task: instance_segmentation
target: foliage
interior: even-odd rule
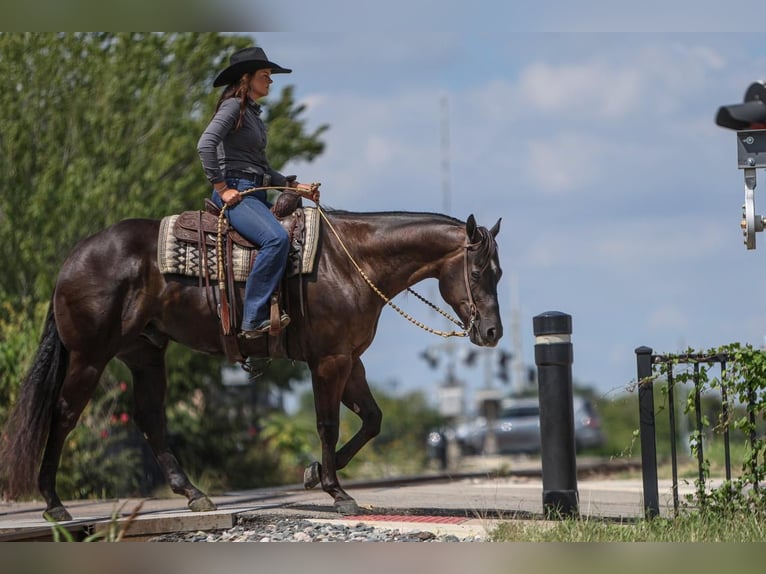
[[[398,397],[378,387],[372,387],[375,398],[383,414],[381,433],[366,445],[339,474],[346,478],[379,478],[389,476],[398,476],[420,472],[427,466],[426,438],[430,430],[441,426],[445,422],[438,412],[428,405],[427,397],[420,391],[413,391]],[[351,438],[362,425],[358,416],[348,409],[343,408],[341,413],[339,446]],[[300,398],[299,410],[294,416],[304,425],[309,420],[313,423],[315,419],[311,392],[306,392]],[[314,455],[316,459],[321,461],[318,441],[316,441]]]
[[[309,417],[294,417],[282,412],[274,412],[264,418],[261,431],[261,438],[269,447],[272,452],[279,453],[282,468],[298,468],[302,474],[304,467],[313,461],[311,453],[319,446],[319,442],[315,427]]]
[[[0,283],[5,293],[29,294],[41,299],[48,298],[54,278],[49,271],[56,266],[77,240],[125,217],[145,217],[168,213],[184,208],[193,189],[201,183],[194,155],[204,101],[210,103],[212,95],[207,87],[210,71],[229,43],[213,34],[198,37],[154,34],[3,34],[0,38],[0,83],[0,153],[0,169],[10,183],[0,198],[0,211],[11,225],[0,226],[3,259],[12,263]],[[66,206],[66,218],[55,216]],[[35,233],[18,233],[19,229],[35,229]],[[19,188],[24,190],[24,201],[19,201]]]
[[[751,346],[735,343],[697,353],[690,349],[683,354],[663,356],[660,361],[658,380],[664,379],[662,390],[667,399],[672,389],[675,395],[681,385],[691,385],[683,402],[683,412],[695,421],[688,435],[688,444],[691,454],[699,459],[702,474],[695,482],[698,490],[686,500],[709,510],[756,512],[766,512],[766,493],[759,487],[766,475],[766,442],[763,437],[764,423],[766,416],[766,357],[764,352]],[[725,481],[718,487],[709,490],[707,483],[711,475],[710,444],[719,437],[728,432],[730,442],[743,446],[739,477]],[[722,361],[725,365],[718,376],[710,376],[711,368]]]
[[[395,396],[375,388],[376,399],[383,413],[383,417],[380,434],[352,460],[345,472],[347,476],[357,478],[394,476],[419,473],[427,464],[426,444],[425,438],[432,429],[443,425],[444,421],[437,411],[430,407],[424,394],[419,391],[413,391],[400,396]],[[346,429],[342,436],[349,438],[359,425],[357,417],[349,411],[344,411],[342,430]]]
[[[251,39],[223,34],[90,33],[66,34],[34,33],[24,34],[0,33],[0,168],[8,183],[0,192],[0,258],[8,263],[0,280],[0,293],[47,299],[55,277],[51,273],[77,240],[126,217],[158,217],[181,210],[198,208],[209,189],[197,157],[196,143],[213,110],[218,94],[210,88],[212,78],[232,51],[250,43]],[[274,167],[278,169],[289,159],[313,160],[324,149],[319,137],[328,127],[322,126],[309,135],[301,118],[306,106],[295,104],[291,86],[284,89],[280,98],[266,107],[270,131],[269,153]],[[65,208],[66,217],[57,216]]]
[[[594,399],[606,437],[605,445],[592,452],[599,455],[616,458],[631,458],[640,456],[641,449],[638,430],[639,422],[639,410],[635,395],[626,392],[615,397]],[[670,456],[670,431],[666,417],[658,416],[655,427],[658,456],[662,458]],[[664,396],[660,388],[655,387],[655,405],[661,405]]]
[[[0,424],[32,359],[59,267],[78,240],[120,220],[132,217],[158,217],[188,209],[198,209],[210,192],[196,153],[197,141],[214,110],[219,93],[211,88],[213,78],[228,62],[230,53],[253,43],[252,37],[215,33],[0,33],[0,170],[6,183],[0,189],[0,260],[4,261],[0,282]],[[169,421],[181,425],[174,437],[184,448],[183,462],[195,470],[198,477],[211,473],[221,459],[212,455],[219,439],[230,468],[235,467],[239,428],[224,425],[211,410],[221,390],[220,360],[194,353],[176,344],[167,353]],[[270,129],[269,152],[273,167],[279,169],[289,160],[311,161],[324,151],[320,137],[327,125],[308,132],[303,116],[306,107],[296,103],[289,85],[264,106]],[[83,424],[67,440],[59,482],[72,492],[81,491],[87,473],[107,471],[89,467],[107,448],[99,436],[98,407],[83,415]],[[259,381],[260,386],[288,388],[292,381],[305,378],[305,366],[275,361]],[[111,362],[101,384],[130,378],[121,362]],[[200,394],[202,411],[195,411]],[[126,432],[136,434],[130,423]]]
[[[0,425],[4,424],[7,413],[6,405],[14,404],[19,383],[23,378],[36,349],[38,341],[47,310],[48,303],[33,303],[27,298],[23,298],[18,306],[9,301],[0,299]]]
[[[208,490],[238,489],[295,482],[294,462],[290,462],[290,453],[294,453],[304,434],[303,428],[295,428],[290,421],[284,421],[279,431],[279,391],[271,392],[272,386],[261,376],[236,386],[226,387],[216,380],[195,389],[187,396],[168,404],[167,414],[172,448],[190,476],[208,481]],[[279,361],[278,367],[285,382],[305,378],[305,365]],[[294,434],[293,443],[285,453],[281,451],[289,442],[281,438],[279,433]],[[309,427],[304,431],[316,435],[315,431]]]
[[[134,495],[140,494],[143,471],[141,464],[141,452],[133,439],[135,432],[129,413],[128,383],[104,377],[97,393],[82,415],[81,422],[68,436],[57,482],[58,491],[66,499],[92,499]]]

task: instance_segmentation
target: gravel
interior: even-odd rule
[[[148,541],[159,542],[479,542],[487,540],[482,536],[471,536],[462,538],[451,534],[438,535],[428,530],[403,531],[398,529],[377,528],[364,523],[351,524],[323,523],[303,519],[289,518],[276,518],[268,521],[253,521],[243,520],[231,529],[223,530],[172,533],[153,537]]]

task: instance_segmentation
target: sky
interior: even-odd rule
[[[744,196],[743,172],[737,169],[735,133],[713,123],[718,106],[741,102],[748,85],[766,79],[766,37],[746,17],[735,27],[712,2],[700,2],[692,20],[680,8],[654,26],[638,16],[601,13],[598,2],[577,3],[578,10],[525,11],[530,26],[521,26],[504,2],[480,3],[469,12],[456,2],[389,3],[364,16],[351,2],[331,1],[290,13],[292,1],[273,14],[275,25],[291,31],[252,33],[272,61],[293,69],[292,75],[277,75],[271,92],[292,84],[310,129],[327,123],[326,151],[312,163],[291,163],[283,170],[305,181],[320,181],[324,205],[354,211],[404,210],[446,213],[463,220],[473,213],[480,224],[489,227],[502,217],[498,243],[503,276],[498,288],[505,333],[498,347],[534,366],[533,316],[553,310],[572,315],[575,383],[593,388],[602,397],[616,397],[636,381],[635,348],[646,345],[661,353],[710,348],[733,342],[762,346],[766,332],[766,301],[763,294],[766,233],[757,237],[757,250],[746,250],[739,224]],[[413,326],[391,308],[385,308],[373,344],[362,357],[371,384],[396,394],[420,389],[435,402],[449,362],[444,340]],[[494,377],[497,350],[469,368],[460,360],[472,345],[463,339],[451,339],[456,374],[466,385],[469,409],[476,391],[488,386],[508,393],[514,388]],[[393,301],[430,327],[445,329],[444,320],[409,296],[401,295]],[[433,281],[415,286],[424,295],[440,303]],[[420,355],[430,347],[442,358],[435,370]]]

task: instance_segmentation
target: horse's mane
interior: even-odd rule
[[[464,222],[454,217],[443,214],[430,212],[394,211],[386,211],[358,212],[332,208],[324,207],[322,208],[330,215],[347,216],[361,219],[372,218],[387,217],[405,219],[416,219],[421,220],[426,219],[430,219],[436,222],[442,222],[457,225],[464,225]]]
[[[361,222],[372,220],[385,220],[387,224],[398,226],[418,226],[422,227],[426,224],[443,225],[458,227],[463,227],[466,223],[454,217],[442,214],[429,212],[394,211],[356,212],[322,207],[328,215],[355,220]],[[478,254],[482,271],[487,267],[495,256],[496,250],[496,243],[489,230],[478,225],[476,231],[481,239],[471,248],[480,250]]]

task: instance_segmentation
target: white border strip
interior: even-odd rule
[[[547,344],[570,343],[571,341],[571,334],[549,334],[547,335],[540,335],[535,337],[535,344]]]

